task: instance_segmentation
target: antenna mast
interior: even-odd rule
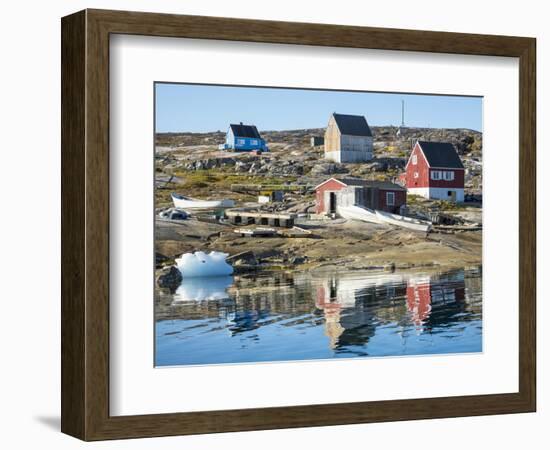
[[[405,108],[404,104],[405,106],[404,100],[402,100],[402,116],[401,127],[405,127],[404,114]]]

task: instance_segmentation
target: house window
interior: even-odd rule
[[[454,180],[454,172],[452,171],[445,171],[444,174],[444,179],[448,181],[450,181]]]
[[[238,139],[237,142],[238,145],[243,145],[245,144],[245,140],[243,139]]]
[[[389,206],[394,206],[395,204],[395,193],[393,192],[387,192],[386,195],[386,205]]]
[[[254,139],[255,140],[251,140],[251,145],[257,145],[258,143],[258,141]]]
[[[413,175],[415,179],[419,177],[419,173],[418,172],[414,172],[414,175]]]
[[[434,180],[441,180],[442,176],[442,172],[440,171],[432,171],[431,174],[431,179]]]
[[[417,156],[418,155],[414,154],[412,156],[412,163],[413,165],[417,165]]]

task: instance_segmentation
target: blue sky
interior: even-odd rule
[[[333,112],[364,115],[370,125],[399,125],[401,121],[401,100],[405,100],[405,125],[413,127],[453,128],[467,128],[482,131],[482,98],[474,97],[334,91],[200,85],[156,83],[156,132],[194,132],[225,131],[230,123],[254,124],[261,130],[281,130],[325,127],[329,117]]]

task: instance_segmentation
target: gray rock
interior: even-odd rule
[[[254,162],[250,165],[249,172],[250,173],[257,173],[257,172],[260,168],[260,163],[256,162]]]
[[[381,161],[377,161],[369,164],[366,166],[370,171],[381,172],[386,171],[387,169],[387,165],[386,163]]]
[[[289,262],[296,265],[305,263],[306,259],[305,257],[301,256],[294,256],[289,259]]]
[[[237,161],[235,165],[235,171],[238,172],[247,172],[250,170],[251,164],[241,161]]]
[[[254,266],[258,264],[257,258],[253,252],[249,251],[245,251],[231,256],[226,259],[228,263],[235,267],[244,266]]]
[[[321,163],[317,164],[312,167],[311,172],[314,175],[328,175],[340,173],[345,173],[350,172],[342,164],[334,163],[326,162],[328,163]]]
[[[168,288],[174,292],[181,283],[183,278],[181,273],[179,269],[174,266],[168,266],[170,267],[165,267],[159,270],[157,273],[156,281],[158,286],[161,288]]]

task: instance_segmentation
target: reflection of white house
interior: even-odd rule
[[[362,276],[361,278],[349,277],[327,278],[317,285],[316,294],[316,306],[321,309],[329,304],[335,305],[336,304],[342,307],[354,307],[356,300],[356,295],[361,291],[373,287],[384,287],[389,291],[388,294],[391,295],[395,285],[406,283],[405,275],[401,274],[380,274],[376,276]]]

